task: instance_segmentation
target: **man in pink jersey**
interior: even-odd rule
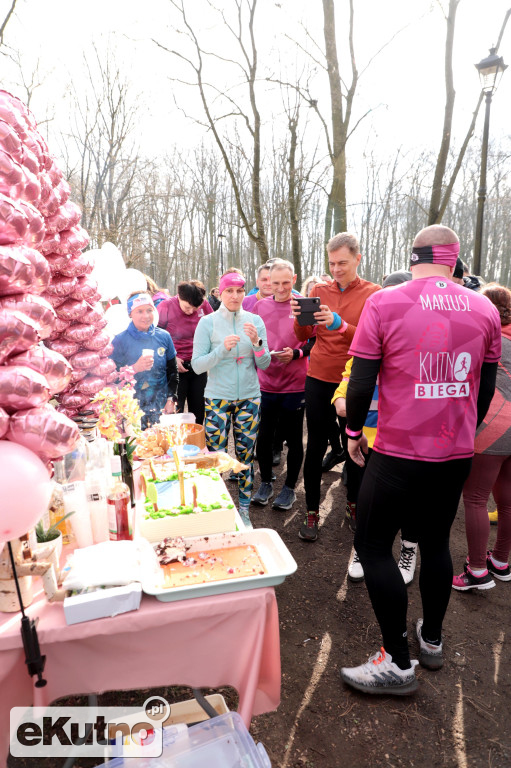
[[[414,667],[418,663],[431,670],[443,666],[442,624],[450,597],[453,571],[449,548],[449,535],[465,479],[469,475],[476,427],[482,420],[492,399],[501,347],[499,312],[482,296],[450,280],[460,248],[457,235],[446,226],[434,225],[421,231],[415,239],[410,264],[413,280],[372,295],[366,303],[350,349],[354,359],[347,395],[347,431],[350,456],[360,467],[364,463],[367,441],[361,432],[379,372],[379,409],[378,432],[359,493],[355,547],[363,566],[368,592],[383,635],[383,649],[361,666],[341,669],[341,678],[352,687],[368,693],[406,695],[417,689]],[[416,530],[421,554],[420,588],[424,616],[415,624],[419,648],[419,662],[410,660],[407,636],[407,590],[391,551],[398,529],[408,523]]]
[[[291,310],[291,299],[296,276],[292,262],[278,259],[272,265],[270,271],[270,281],[273,293],[273,297],[260,299],[251,310],[263,319],[267,332],[270,352],[274,352],[269,368],[258,373],[261,390],[261,412],[257,445],[257,454],[262,482],[251,502],[264,507],[273,496],[272,473],[273,448],[277,424],[282,438],[287,442],[288,448],[285,484],[273,504],[273,508],[279,510],[290,510],[296,500],[295,487],[303,460],[303,420],[305,405],[305,387],[307,364],[304,348],[308,342],[298,342],[294,332],[294,316]]]

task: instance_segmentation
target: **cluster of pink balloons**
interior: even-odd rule
[[[92,260],[81,252],[88,244],[88,235],[80,226],[80,209],[69,200],[70,188],[38,131],[33,116],[21,101],[5,91],[0,91],[0,438],[13,442],[36,454],[46,463],[72,450],[79,437],[79,429],[69,417],[77,410],[59,412],[48,404],[51,397],[75,396],[74,384],[89,379],[75,405],[82,408],[93,394],[93,383],[101,387],[105,379],[97,380],[101,360],[110,353],[109,340],[101,330],[105,323],[102,310],[92,307],[99,297],[95,283],[87,277],[93,268]],[[108,360],[107,370],[111,373],[113,364]],[[5,481],[5,465],[0,468]]]

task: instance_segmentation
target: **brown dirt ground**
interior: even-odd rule
[[[324,476],[320,539],[312,544],[300,541],[297,534],[304,505],[303,482],[298,488],[296,511],[277,513],[270,508],[254,508],[251,514],[255,527],[272,527],[279,532],[298,564],[298,572],[276,588],[280,615],[282,678],[281,704],[277,711],[254,717],[251,728],[253,738],[263,743],[275,768],[511,768],[511,726],[509,704],[511,697],[511,631],[510,606],[511,584],[498,582],[495,588],[483,593],[453,593],[444,625],[445,664],[442,670],[433,673],[418,667],[419,690],[411,697],[367,696],[347,689],[339,679],[340,666],[360,664],[380,647],[380,635],[364,584],[351,584],[346,577],[353,537],[343,520],[345,494],[339,466]],[[452,533],[452,553],[456,572],[461,570],[466,551],[463,509],[461,505]],[[414,623],[421,613],[417,574],[409,589],[409,626],[412,654],[418,650],[414,634]],[[99,698],[105,704],[140,704],[147,698],[147,691],[111,692]],[[154,690],[171,702],[190,698],[190,690],[180,688]],[[8,768],[31,768],[36,762],[10,758]],[[233,710],[236,706],[236,696],[232,689],[220,689]],[[37,761],[37,768],[58,768],[61,761]],[[98,761],[77,761],[76,768],[92,768]],[[276,494],[285,479],[277,467]],[[76,698],[66,703],[80,703]],[[496,529],[492,527],[491,543]]]

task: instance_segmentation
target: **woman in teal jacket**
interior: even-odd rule
[[[216,312],[200,319],[195,332],[191,365],[197,375],[208,371],[208,380],[205,390],[205,430],[208,449],[213,451],[226,450],[230,425],[232,419],[236,458],[249,468],[239,473],[239,508],[241,517],[246,524],[250,525],[249,506],[253,483],[253,459],[259,422],[260,392],[257,368],[264,370],[270,365],[271,359],[268,349],[265,326],[261,318],[242,309],[241,305],[245,294],[245,280],[238,271],[224,273],[220,281],[219,290],[222,303]]]

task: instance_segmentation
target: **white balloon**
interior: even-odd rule
[[[127,308],[125,304],[116,304],[111,306],[105,311],[104,316],[107,321],[107,324],[105,330],[109,335],[111,339],[126,329],[130,323],[130,319],[127,312]]]
[[[138,270],[129,267],[118,279],[118,288],[117,288],[119,297],[122,301],[126,301],[127,297],[132,293],[138,291],[147,291],[147,282],[145,276]]]

